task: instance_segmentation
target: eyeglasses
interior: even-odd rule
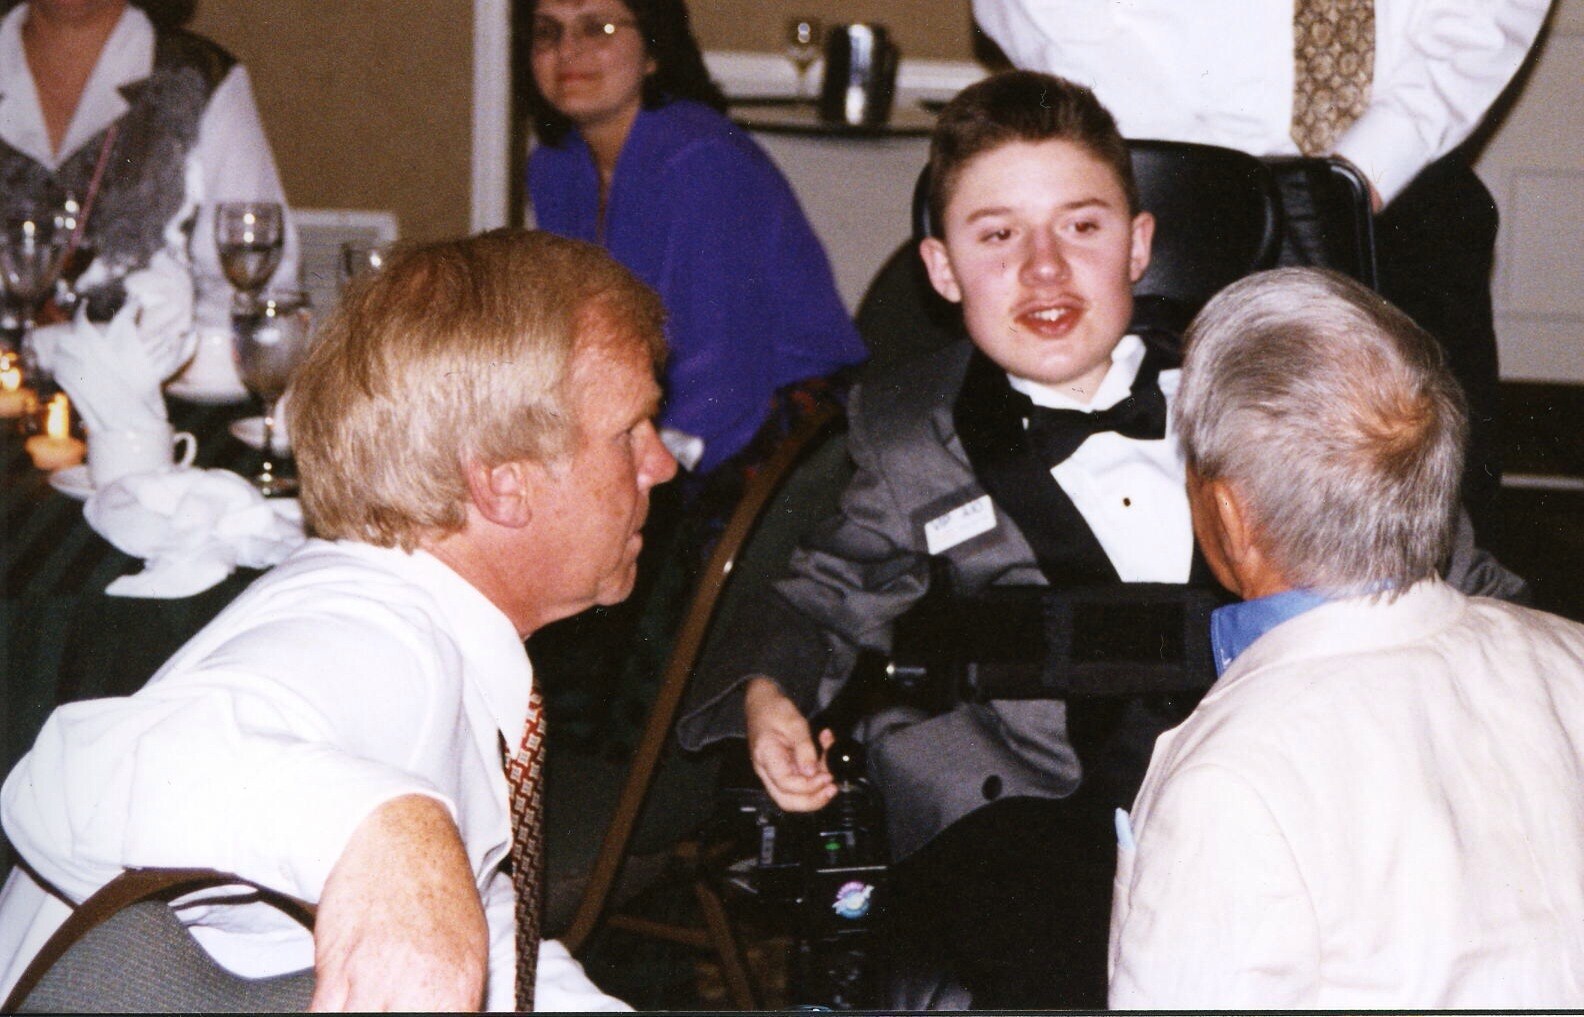
[[[558,49],[568,32],[578,44],[596,46],[608,44],[620,28],[637,28],[637,22],[629,19],[618,20],[591,16],[585,16],[565,24],[550,18],[534,18],[531,30],[531,46],[534,51],[542,52]]]

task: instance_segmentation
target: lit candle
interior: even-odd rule
[[[22,386],[22,372],[17,358],[12,353],[2,353],[0,357],[0,418],[17,418],[34,410],[34,392]]]
[[[30,437],[26,440],[25,447],[36,468],[52,471],[79,464],[84,460],[85,446],[83,442],[70,436],[70,403],[65,393],[57,393],[45,408],[44,433]]]

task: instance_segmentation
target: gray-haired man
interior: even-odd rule
[[[1344,278],[1310,270],[1280,270],[1246,279],[1217,297],[1191,328],[1175,420],[1185,448],[1195,532],[1218,580],[1246,601],[1215,613],[1212,633],[1220,679],[1185,723],[1160,737],[1132,815],[1118,814],[1119,857],[1112,925],[1110,1002],[1114,1006],[1359,1008],[1574,1005],[1584,994],[1584,795],[1584,627],[1543,613],[1456,592],[1435,574],[1453,536],[1466,426],[1462,398],[1433,339],[1380,298]]]

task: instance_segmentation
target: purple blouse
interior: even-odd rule
[[[590,149],[574,130],[558,145],[537,147],[528,164],[528,187],[538,227],[564,236],[598,243],[661,295],[667,314],[669,348],[661,424],[703,437],[706,449],[697,469],[706,473],[744,447],[767,418],[775,391],[789,383],[825,375],[865,359],[865,349],[837,294],[828,260],[785,179],[764,152],[743,131],[710,108],[690,101],[675,101],[659,108],[641,110],[618,159],[608,201],[604,238],[597,234],[598,178]]]

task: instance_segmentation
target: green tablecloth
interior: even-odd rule
[[[141,562],[116,550],[84,522],[80,503],[51,489],[46,474],[32,467],[21,436],[8,427],[0,437],[0,754],[5,773],[27,751],[50,710],[62,702],[128,693],[141,686],[160,664],[259,574],[242,569],[221,584],[194,597],[171,600],[110,597],[103,592],[112,579],[139,570]],[[171,400],[173,426],[199,438],[198,465],[250,472],[257,467],[258,454],[228,433],[229,422],[253,411],[249,404],[204,406]],[[0,871],[10,867],[9,846],[0,841]]]

